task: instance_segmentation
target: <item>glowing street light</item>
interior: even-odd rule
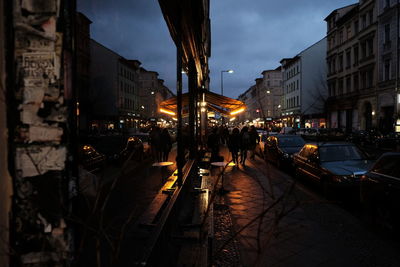
[[[221,73],[221,95],[223,95],[223,73],[225,72],[229,73],[233,73],[234,71],[230,69],[231,70],[222,70]]]

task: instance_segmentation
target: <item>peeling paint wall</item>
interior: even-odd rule
[[[19,266],[66,266],[70,260],[70,235],[68,223],[69,197],[68,187],[70,183],[66,170],[67,152],[66,139],[68,111],[64,97],[64,89],[69,86],[70,81],[65,80],[69,75],[64,72],[65,63],[62,44],[65,37],[65,30],[61,27],[67,27],[62,23],[57,23],[65,12],[61,8],[62,0],[18,0],[13,2],[15,65],[15,97],[18,103],[14,144],[15,168],[13,175],[14,190],[13,220],[15,224],[15,228],[13,248],[16,253],[14,259]]]

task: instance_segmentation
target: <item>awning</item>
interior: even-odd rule
[[[246,109],[246,105],[241,101],[224,96],[205,90],[204,92],[205,96],[205,100],[208,110],[212,110],[220,113],[225,116],[230,116],[234,117],[237,114],[241,113]],[[176,114],[177,106],[177,100],[176,96],[166,100],[160,103],[159,107],[159,111],[173,116]],[[187,114],[189,102],[189,93],[182,94],[182,99],[183,115]]]
[[[165,20],[169,29],[171,36],[177,47],[181,44],[183,52],[182,58],[183,62],[183,69],[187,71],[190,59],[194,60],[195,67],[197,72],[198,86],[202,85],[204,81],[208,79],[208,59],[211,54],[211,31],[209,15],[210,4],[208,0],[158,0],[159,4]]]

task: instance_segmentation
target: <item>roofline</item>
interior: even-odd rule
[[[352,3],[354,4],[350,4],[346,6],[344,6],[340,8],[338,8],[332,11],[324,20],[327,21],[329,17],[330,18],[334,13],[336,13],[340,10],[354,5],[355,6],[360,4],[358,3]]]

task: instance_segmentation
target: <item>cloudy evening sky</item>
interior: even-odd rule
[[[210,0],[210,10],[212,38],[212,54],[210,60],[210,66],[211,90],[220,93],[220,70],[234,69],[234,74],[224,73],[224,94],[234,98],[245,91],[253,84],[255,79],[260,77],[263,70],[274,69],[279,66],[279,61],[286,57],[292,57],[324,37],[326,33],[326,25],[324,18],[335,9],[357,2],[346,0]],[[93,22],[91,26],[91,37],[126,58],[131,59],[138,59],[147,70],[158,71],[160,79],[164,79],[166,84],[172,91],[176,92],[175,84],[176,70],[175,48],[162,15],[157,0],[78,0],[78,10],[85,14]]]

